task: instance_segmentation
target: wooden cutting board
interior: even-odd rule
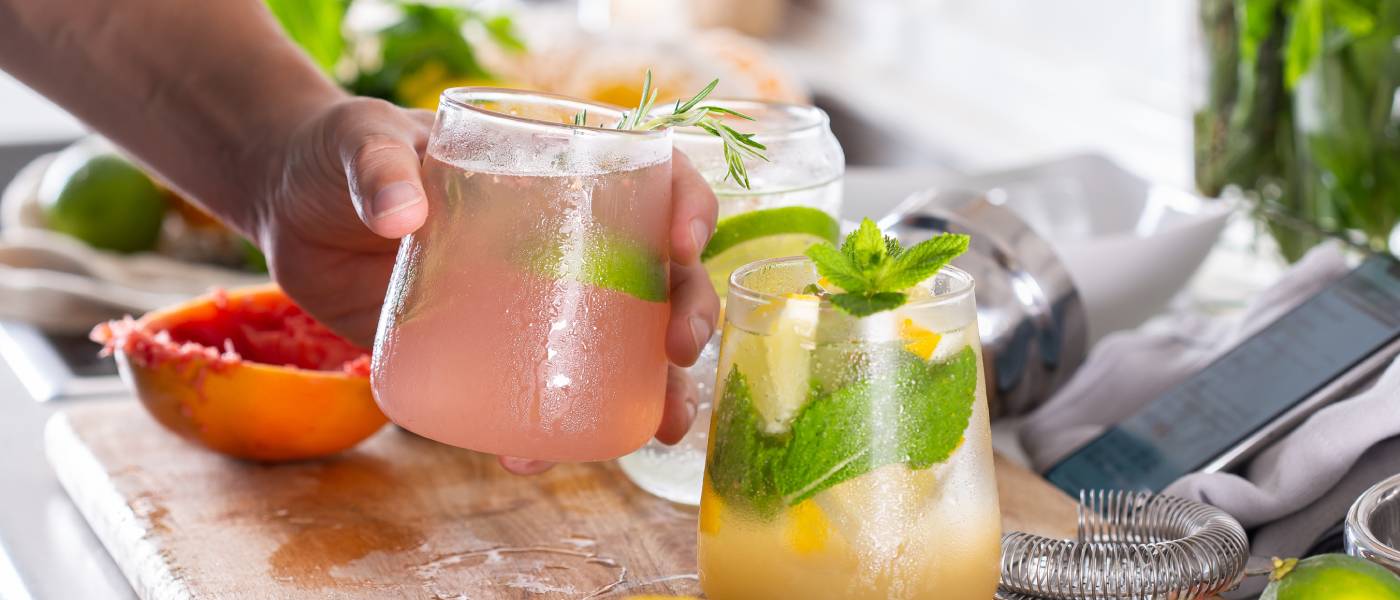
[[[140,596],[145,599],[384,598],[613,598],[637,594],[698,594],[695,545],[696,510],[651,497],[634,487],[612,463],[561,465],[543,475],[527,478],[504,474],[490,457],[437,444],[389,427],[354,450],[332,459],[281,466],[256,465],[227,459],[187,443],[161,429],[135,401],[76,406],[52,417],[46,435],[48,456],[61,481]],[[1005,528],[1062,536],[1074,534],[1075,503],[1035,475],[999,459],[997,473]]]

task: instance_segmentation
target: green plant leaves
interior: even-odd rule
[[[897,308],[907,302],[907,296],[900,292],[876,292],[865,294],[850,293],[836,294],[829,299],[836,307],[853,316],[862,317]]]
[[[967,249],[970,239],[960,234],[941,234],[904,250],[893,237],[885,237],[873,221],[865,219],[857,229],[846,237],[839,251],[829,244],[815,244],[805,252],[814,262],[819,274],[841,289],[841,293],[831,295],[830,300],[835,306],[853,316],[862,317],[902,306],[908,298],[903,292],[932,276]]]
[[[714,490],[730,504],[769,519],[784,506],[792,506],[834,486],[889,464],[906,464],[912,469],[924,469],[948,460],[962,443],[976,397],[977,355],[970,346],[943,362],[928,364],[907,351],[895,347],[889,371],[860,378],[828,394],[814,387],[811,398],[795,419],[789,431],[779,435],[765,434],[744,374],[734,367],[729,371],[715,415],[714,445],[706,471]]]
[[[649,130],[661,128],[694,126],[722,140],[723,144],[723,154],[727,167],[726,179],[732,179],[744,189],[750,189],[750,183],[744,161],[746,157],[767,161],[765,145],[753,139],[754,134],[740,132],[722,122],[718,117],[728,115],[752,121],[751,117],[730,109],[714,106],[698,106],[702,101],[712,93],[719,83],[719,79],[715,79],[688,100],[677,101],[671,114],[652,117],[652,109],[659,91],[652,88],[653,73],[649,68],[646,72],[638,107],[632,111],[624,113],[616,128],[620,130]]]
[[[1322,52],[1324,32],[1324,0],[1300,0],[1295,9],[1285,51],[1285,82],[1289,89],[1294,88],[1303,75],[1312,68],[1313,62]]]
[[[914,286],[932,276],[945,266],[954,258],[966,252],[971,239],[963,235],[940,235],[920,243],[902,252],[895,260],[892,268],[881,281],[881,287],[888,289],[906,289]]]
[[[855,293],[862,293],[872,285],[863,272],[844,254],[829,244],[814,244],[805,253],[816,263],[819,273],[837,286],[848,292]]]
[[[332,73],[345,48],[345,40],[342,30],[345,15],[349,5],[349,0],[266,0],[268,7],[291,39],[306,51],[318,66],[328,73]]]

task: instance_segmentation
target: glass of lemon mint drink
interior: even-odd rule
[[[991,598],[998,583],[1000,521],[971,276],[946,263],[967,248],[965,236],[943,235],[906,249],[886,237],[868,220],[838,248],[824,243],[810,248],[806,256],[764,260],[740,268],[731,276],[722,337],[716,400],[699,517],[699,567],[702,586],[710,600],[759,598],[890,599]]]
[[[722,301],[732,272],[740,266],[760,259],[799,255],[816,242],[836,242],[840,232],[838,215],[841,208],[844,165],[843,151],[831,131],[827,115],[816,107],[759,101],[715,100],[712,104],[739,111],[753,121],[730,116],[730,120],[740,122],[765,148],[767,161],[750,161],[744,180],[733,177],[722,139],[698,127],[675,129],[674,146],[685,153],[716,194],[719,204],[718,225],[701,258]],[[719,335],[714,336],[690,371],[700,390],[697,417],[689,434],[674,447],[652,442],[618,461],[629,478],[649,492],[672,501],[693,505],[699,504],[704,460],[719,348]]]
[[[371,375],[375,398],[386,414],[405,429],[445,443],[494,454],[555,461],[607,460],[637,449],[656,432],[661,416],[668,368],[663,341],[668,320],[672,129],[700,124],[725,135],[736,178],[744,178],[743,159],[761,158],[761,147],[717,119],[737,113],[699,105],[714,83],[690,100],[656,113],[648,72],[641,105],[631,112],[549,94],[486,88],[454,88],[443,92],[422,172],[431,213],[424,226],[401,243],[376,336]]]

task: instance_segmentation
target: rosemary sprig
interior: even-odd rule
[[[753,139],[754,134],[737,131],[722,121],[720,117],[730,116],[752,121],[752,117],[727,108],[716,106],[700,106],[701,102],[712,93],[719,83],[718,79],[714,80],[688,100],[677,101],[671,113],[647,118],[652,112],[658,93],[652,84],[652,72],[649,68],[645,75],[641,98],[635,111],[624,112],[622,119],[616,124],[616,129],[644,131],[656,129],[695,126],[722,140],[724,157],[727,167],[726,179],[732,179],[745,189],[751,188],[744,160],[748,158],[767,161],[766,146]],[[586,111],[574,116],[575,125],[583,125],[586,120]]]

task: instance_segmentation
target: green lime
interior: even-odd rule
[[[577,278],[580,281],[604,288],[619,291],[647,301],[664,302],[668,299],[668,286],[667,267],[655,254],[638,244],[614,235],[598,234],[591,238]]]
[[[265,256],[261,250],[255,245],[246,239],[239,239],[243,260],[245,270],[255,273],[269,273]]]
[[[646,301],[665,302],[669,296],[667,265],[651,250],[638,243],[608,232],[596,232],[589,235],[580,259],[572,260],[562,251],[562,244],[555,242],[534,243],[524,254],[524,262],[531,271],[545,274],[556,279],[569,279],[602,288],[618,291]]]
[[[723,292],[727,287],[727,279],[734,270],[750,262],[768,258],[801,255],[814,243],[827,242],[836,243],[840,233],[839,223],[831,216],[820,210],[808,207],[794,206],[751,211],[726,218],[719,222],[715,233],[702,254],[702,260],[717,291]]]
[[[77,144],[63,151],[50,167],[41,186],[40,200],[44,207],[48,228],[74,237],[96,248],[128,253],[150,250],[156,245],[166,210],[165,193],[139,168],[114,152],[97,149],[88,144]]]
[[[1400,600],[1400,577],[1383,567],[1364,559],[1341,554],[1326,554],[1312,557],[1299,561],[1275,559],[1275,567],[1271,582],[1261,596],[1261,600]]]

